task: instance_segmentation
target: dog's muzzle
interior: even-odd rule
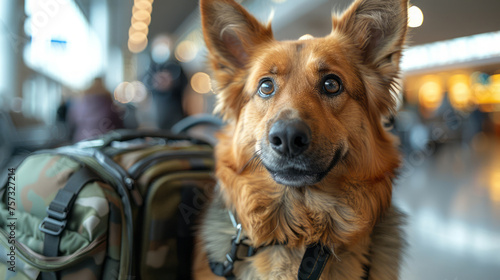
[[[261,143],[261,152],[260,156],[263,164],[275,181],[280,184],[293,187],[309,186],[317,183],[322,180],[338,161],[341,155],[340,149],[336,152],[330,155],[326,154],[321,151],[311,151],[311,145],[313,138],[310,127],[302,119],[281,119],[273,123],[267,136],[267,143]]]

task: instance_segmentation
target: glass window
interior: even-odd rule
[[[25,47],[24,52],[24,60],[28,66],[64,84],[74,88],[82,88],[102,71],[102,59],[101,48],[99,39],[80,10],[72,0],[50,0],[46,1],[26,0],[25,9],[27,16],[24,29],[31,39]]]

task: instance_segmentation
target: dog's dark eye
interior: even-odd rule
[[[274,94],[275,89],[273,81],[269,79],[266,79],[261,82],[259,87],[258,92],[261,97],[269,97]]]
[[[343,90],[342,82],[338,76],[332,74],[325,77],[324,76],[322,88],[324,92],[329,95],[336,95],[340,94]]]

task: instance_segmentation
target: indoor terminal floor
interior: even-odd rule
[[[401,278],[405,280],[495,280],[500,279],[500,139],[481,134],[474,138],[470,145],[454,143],[442,146],[438,149],[431,146],[426,151],[410,153],[406,158],[404,167],[395,187],[394,201],[408,216],[406,231],[409,246]]]

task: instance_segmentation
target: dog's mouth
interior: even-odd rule
[[[303,158],[299,160],[295,159],[275,158],[262,157],[263,166],[268,170],[274,181],[280,184],[291,187],[301,187],[310,186],[319,183],[338,163],[342,155],[342,149],[340,148],[335,152],[333,157],[325,167],[311,161],[311,159]]]
[[[326,172],[316,172],[304,171],[296,169],[290,169],[275,171],[268,169],[268,170],[272,177],[274,181],[280,184],[292,187],[300,187],[313,185],[319,182],[326,176]]]

